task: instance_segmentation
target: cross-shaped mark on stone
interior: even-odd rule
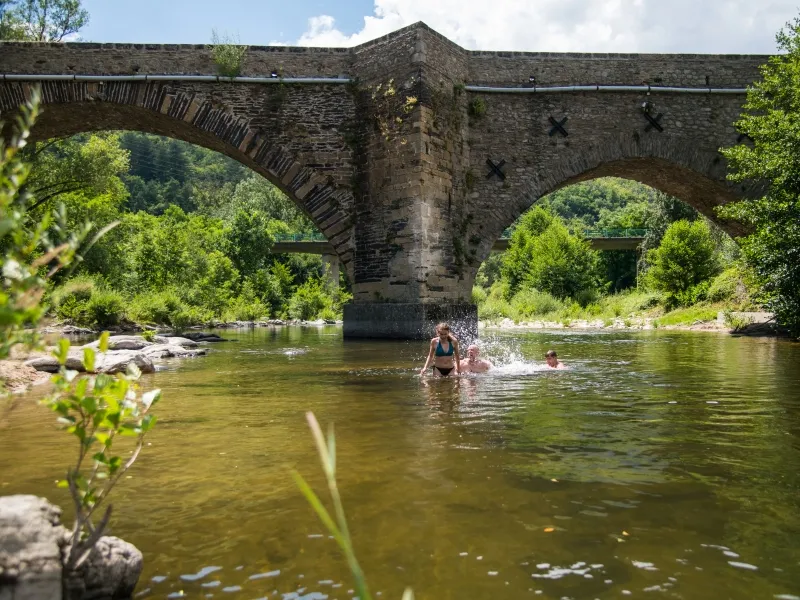
[[[645,131],[649,131],[653,128],[660,132],[663,132],[663,126],[659,123],[663,115],[662,113],[659,113],[654,117],[647,112],[643,112],[644,116],[648,120],[649,124],[645,127]]]
[[[553,126],[550,131],[549,134],[551,137],[557,133],[561,133],[562,137],[567,137],[568,133],[564,126],[568,119],[565,115],[561,121],[557,121],[553,116],[549,116],[549,121]]]
[[[493,175],[497,175],[500,180],[505,180],[506,176],[501,170],[505,163],[505,159],[501,159],[496,165],[490,158],[486,162],[490,169],[485,178],[490,179]]]

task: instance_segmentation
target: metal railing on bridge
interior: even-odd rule
[[[591,239],[604,239],[627,238],[641,238],[646,237],[649,229],[629,228],[624,229],[584,229],[579,232],[584,238]],[[509,239],[514,230],[510,228],[503,232],[501,239]],[[573,234],[578,233],[573,230]]]
[[[281,234],[275,235],[274,241],[279,242],[323,242],[327,241],[324,235],[315,231],[314,233]]]

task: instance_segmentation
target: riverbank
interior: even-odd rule
[[[618,317],[611,319],[566,319],[558,321],[543,319],[534,319],[516,322],[509,318],[479,321],[479,329],[522,329],[545,330],[571,329],[602,330],[668,330],[712,332],[754,336],[784,337],[788,335],[787,331],[774,323],[774,315],[767,312],[725,312],[719,311],[715,319],[692,319],[682,320],[680,315],[673,318],[641,316],[624,318]]]

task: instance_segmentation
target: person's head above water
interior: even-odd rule
[[[479,355],[479,349],[477,345],[473,344],[467,348],[467,353],[469,360],[473,361],[478,359]]]
[[[436,333],[442,340],[446,340],[450,338],[450,326],[445,322],[441,322],[436,327]]]
[[[554,367],[558,365],[557,353],[552,350],[548,350],[545,355],[546,361],[550,367]]]

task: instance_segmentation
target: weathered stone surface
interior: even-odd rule
[[[140,351],[132,350],[118,350],[105,353],[98,353],[95,362],[95,369],[97,373],[102,373],[111,374],[121,372],[126,372],[130,364],[135,364],[142,373],[152,373],[156,371],[151,359]]]
[[[106,353],[96,352],[95,365],[95,372],[111,374],[126,371],[130,363],[134,364],[144,373],[153,373],[155,369],[150,358],[138,350],[111,350]],[[41,356],[29,360],[24,363],[40,371],[55,373],[61,368],[55,356]],[[81,372],[85,371],[83,363],[83,349],[70,349],[66,363],[67,368]]]
[[[60,524],[60,510],[42,498],[28,495],[0,496],[0,597],[4,600],[59,600],[61,596],[62,575],[61,548],[64,532]]]
[[[743,88],[757,79],[766,56],[579,54],[467,51],[420,23],[350,49],[250,48],[243,70],[244,75],[281,71],[285,77],[347,75],[359,86],[324,84],[255,85],[246,83],[175,81],[50,81],[43,99],[45,109],[32,134],[37,139],[97,129],[135,129],[165,135],[214,149],[241,162],[279,186],[320,227],[353,284],[354,304],[458,304],[468,302],[477,270],[505,228],[542,196],[568,184],[606,175],[636,179],[684,200],[715,221],[715,207],[755,191],[754,186],[726,182],[726,163],[718,149],[738,143],[734,123],[745,97],[741,94],[682,94],[659,91],[659,87]],[[207,49],[193,46],[159,46],[5,43],[0,46],[0,72],[31,74],[214,74],[216,69]],[[398,98],[415,95],[420,102],[409,114],[372,102],[368,87],[394,80]],[[0,81],[0,113],[13,109],[31,93],[28,81]],[[585,85],[644,86],[651,90],[621,91],[542,92],[545,87]],[[537,93],[497,94],[465,89],[463,84],[531,88],[534,75]],[[399,116],[404,120],[396,135],[381,136],[374,122]],[[641,107],[649,101],[654,116],[660,115],[661,130],[650,127]],[[552,131],[551,117],[565,122],[568,137]],[[720,222],[733,235],[744,231],[738,223]],[[502,164],[502,178],[489,169],[487,160]],[[479,101],[484,105],[479,114],[469,108]],[[375,331],[392,326],[375,323]]]
[[[185,358],[203,355],[207,354],[208,350],[206,348],[198,349],[187,348],[174,344],[157,344],[146,348],[142,351],[144,355],[152,359],[169,358],[175,357],[180,358]]]
[[[44,355],[35,357],[25,361],[25,365],[32,367],[38,371],[43,371],[53,373],[58,372],[60,365],[57,359],[51,355]],[[66,363],[68,369],[84,372],[83,359],[83,353],[78,349],[70,349]]]
[[[143,557],[141,552],[133,545],[117,537],[103,536],[92,550],[86,561],[75,573],[69,574],[65,583],[66,595],[68,599],[81,600],[126,599],[131,597],[143,567]]]
[[[197,342],[193,340],[189,339],[185,337],[167,337],[165,342],[158,342],[163,343],[180,346],[186,348],[197,348],[198,346]]]
[[[448,322],[453,333],[464,348],[477,336],[477,308],[470,304],[444,304],[440,305],[422,304],[376,303],[374,304],[350,304],[344,306],[344,333],[345,337],[362,338],[428,339],[435,337],[435,326],[441,322]]]
[[[109,350],[140,350],[154,344],[156,342],[149,342],[140,336],[122,335],[108,337],[108,346]],[[99,340],[86,344],[87,347],[95,348],[99,348]],[[166,343],[166,338],[160,338],[165,341],[160,341],[157,343]]]
[[[185,334],[185,337],[191,340],[198,342],[217,342],[228,341],[218,335],[204,332],[190,332]]]

